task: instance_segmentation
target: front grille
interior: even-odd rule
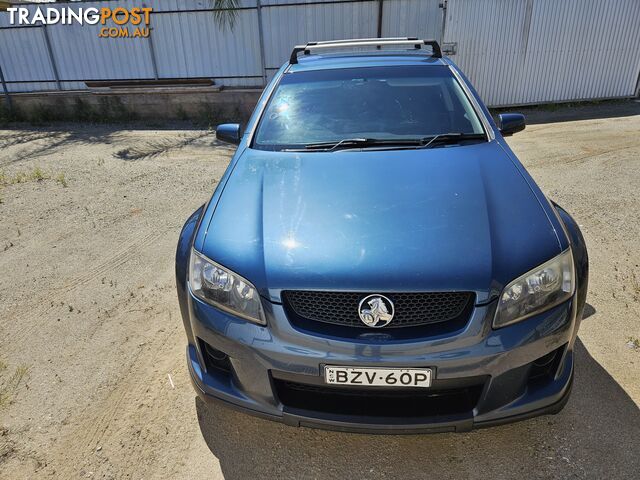
[[[393,320],[386,328],[419,326],[455,320],[468,315],[473,301],[474,294],[470,292],[430,292],[412,293],[382,293],[394,303],[395,312]],[[370,293],[352,292],[308,291],[283,291],[282,295],[285,305],[296,315],[302,319],[353,327],[365,327],[360,319],[358,309],[360,301]]]
[[[471,412],[478,402],[483,386],[483,382],[458,388],[436,389],[401,389],[369,388],[361,389],[346,387],[332,387],[304,384],[274,378],[274,385],[277,396],[287,410],[293,412],[300,411],[309,417],[315,414],[344,415],[363,417],[410,418],[423,418],[462,414]]]

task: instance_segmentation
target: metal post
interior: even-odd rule
[[[156,80],[160,79],[159,78],[157,65],[154,44],[152,39],[151,28],[151,20],[149,20],[149,32],[148,39],[150,50],[151,61],[153,70],[154,78]],[[143,3],[143,8],[146,8],[146,4]]]
[[[267,84],[267,79],[266,64],[264,42],[264,38],[262,17],[261,6],[261,0],[257,0],[257,13],[258,23],[259,43],[260,53],[261,67],[263,79],[263,85],[266,86]]]
[[[54,74],[55,80],[58,90],[62,90],[61,85],[60,79],[56,63],[51,44],[46,24],[41,27],[44,29],[44,34],[45,42],[50,60],[51,61],[52,69]]]
[[[6,99],[8,109],[11,110],[12,108],[12,102],[10,94],[9,94],[4,75],[1,66],[0,67],[0,82],[2,83],[3,91],[4,95]]]
[[[157,80],[159,79],[158,70],[156,60],[155,51],[151,33],[150,31],[148,38],[150,50],[150,53],[152,65],[154,75],[154,79]]]
[[[383,1],[385,0],[378,0],[378,13],[377,34],[377,38],[382,38],[382,31],[383,11]]]
[[[442,19],[440,35],[439,43],[443,46],[445,37],[444,39],[446,25],[447,5],[447,0],[443,0],[439,5],[439,6],[442,10]]]

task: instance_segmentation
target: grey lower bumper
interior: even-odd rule
[[[524,420],[541,415],[558,413],[564,408],[570,396],[573,379],[573,356],[571,351],[564,356],[560,375],[552,383],[537,391],[528,391],[510,403],[498,409],[480,414],[475,411],[457,415],[420,418],[371,418],[342,415],[330,415],[289,408],[279,404],[271,413],[263,410],[261,405],[255,403],[249,398],[242,400],[222,389],[212,390],[203,381],[202,373],[197,366],[195,352],[188,348],[187,353],[190,376],[198,396],[207,403],[222,405],[251,415],[297,427],[306,427],[356,433],[379,434],[412,434],[454,432],[465,432],[477,428],[489,427]]]

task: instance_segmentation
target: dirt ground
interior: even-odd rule
[[[591,261],[591,278],[587,309],[577,345],[577,369],[573,395],[562,414],[470,433],[417,436],[366,436],[287,427],[217,407],[210,410],[196,400],[185,364],[185,339],[175,294],[173,257],[179,231],[188,214],[207,200],[228,163],[232,150],[215,145],[212,132],[181,129],[161,130],[112,126],[62,126],[0,130],[0,332],[0,478],[149,478],[478,478],[640,478],[640,182],[640,102],[625,103],[531,112],[532,125],[509,141],[544,191],[573,214],[587,239]]]

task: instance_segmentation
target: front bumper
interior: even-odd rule
[[[267,312],[269,327],[263,327],[241,320],[203,303],[189,295],[189,305],[187,361],[192,381],[199,396],[207,401],[218,401],[249,413],[290,425],[369,433],[409,433],[463,431],[515,421],[546,413],[558,413],[569,398],[573,375],[573,344],[577,330],[575,304],[573,300],[519,323],[495,331],[490,328],[491,306],[476,306],[467,325],[460,331],[437,337],[397,342],[385,341],[384,337],[348,339],[326,337],[297,330],[288,322],[282,306],[269,303]],[[425,399],[425,412],[406,416],[388,400],[389,409],[382,414],[359,414],[357,407],[328,409],[327,404],[341,405],[334,401],[308,401],[326,395],[347,393],[343,387],[326,387],[320,374],[326,364],[333,365],[395,367],[430,367],[435,370],[434,399]],[[207,345],[228,355],[228,370],[213,368],[208,360]],[[281,389],[289,385],[312,389],[308,396],[285,395]],[[466,399],[458,409],[451,408],[444,395],[457,395],[463,392]],[[535,362],[551,356],[553,361],[541,376]],[[376,389],[368,388],[367,402],[376,397]]]

